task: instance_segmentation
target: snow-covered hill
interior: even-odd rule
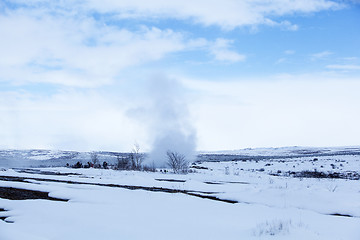
[[[125,156],[129,153],[111,152],[100,151],[96,152],[82,152],[72,151],[50,150],[39,150],[33,149],[31,150],[0,150],[0,167],[35,167],[64,166],[68,163],[71,165],[79,161],[85,163],[91,160],[91,155],[96,154],[100,162],[106,161],[110,163],[115,162],[118,156]]]
[[[271,148],[250,148],[238,150],[234,150],[207,152],[202,151],[197,153],[197,162],[225,161],[264,160],[306,157],[337,156],[360,155],[360,146],[355,146],[353,147],[336,147],[326,148],[304,147],[293,147]],[[79,161],[83,163],[91,161],[91,155],[95,153],[98,157],[100,162],[105,161],[109,163],[115,163],[118,156],[125,157],[130,153],[100,151],[94,152],[63,151],[59,150],[45,150],[33,149],[31,150],[0,150],[0,167],[33,167],[64,166],[68,163],[71,165]]]

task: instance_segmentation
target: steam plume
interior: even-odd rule
[[[151,124],[152,133],[154,136],[152,147],[150,154],[150,161],[154,162],[156,167],[164,167],[166,164],[166,153],[168,150],[177,152],[183,154],[188,161],[192,161],[195,155],[196,143],[196,132],[190,121],[186,95],[186,90],[178,80],[161,75],[157,75],[151,79],[149,88],[152,101]]]

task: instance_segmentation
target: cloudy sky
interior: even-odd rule
[[[165,106],[180,109],[175,116],[185,131],[189,129],[196,135],[197,150],[239,149],[249,147],[308,146],[337,146],[360,145],[360,2],[356,0],[221,0],[166,1],[162,0],[102,0],[45,1],[39,0],[1,0],[0,5],[0,148],[39,148],[81,150],[103,150],[126,151],[137,141],[144,150],[150,150],[161,125],[179,128],[164,110],[158,111],[163,102],[178,102]],[[170,82],[171,88],[162,85]],[[158,98],[163,92],[166,98]]]

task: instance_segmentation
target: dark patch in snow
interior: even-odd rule
[[[2,198],[10,200],[19,200],[38,199],[42,199],[56,201],[67,201],[69,200],[50,197],[48,196],[48,192],[44,192],[32,190],[23,189],[10,187],[0,187],[0,198]]]
[[[6,219],[10,216],[0,216],[0,220],[1,220],[7,223],[15,223],[12,221],[10,221]],[[8,211],[3,208],[0,208],[0,213],[2,212],[6,212]]]
[[[44,171],[36,169],[22,169],[14,168],[15,171],[20,173],[37,174],[46,175],[63,176],[76,175],[80,175],[82,174],[76,173],[64,173],[48,171]]]
[[[221,185],[225,183],[220,182],[212,182],[208,181],[203,183],[206,183],[204,184],[217,185]]]
[[[190,167],[190,168],[197,169],[199,169],[208,170],[209,168],[201,166],[195,165],[191,166]]]
[[[182,183],[186,182],[186,180],[182,180],[172,179],[156,179],[154,180],[159,181],[174,182],[178,182]]]
[[[251,184],[247,182],[233,181],[225,181],[222,183],[226,183],[237,184]]]
[[[201,198],[224,202],[229,203],[238,203],[238,201],[230,200],[226,199],[222,199],[210,194],[217,194],[217,192],[211,192],[195,191],[175,189],[159,187],[153,187],[137,186],[127,185],[111,184],[91,183],[71,181],[61,180],[50,179],[34,178],[29,178],[9,176],[0,176],[0,180],[5,181],[27,182],[29,180],[33,180],[45,182],[56,182],[69,184],[73,184],[88,185],[108,187],[122,188],[130,190],[142,190],[154,192],[175,193],[180,193]],[[67,201],[66,199],[61,201]],[[1,198],[1,193],[0,196]]]
[[[357,172],[342,172],[344,173],[336,172],[329,172],[311,171],[308,170],[299,172],[290,171],[283,173],[285,174],[277,173],[272,173],[269,175],[278,176],[287,176],[299,178],[322,178],[339,179],[358,180],[360,180],[360,174]]]
[[[344,217],[348,217],[352,218],[353,216],[352,215],[344,214],[336,213],[332,213],[334,214],[328,214],[332,216]]]
[[[227,203],[236,204],[234,203],[239,203],[238,201],[226,199],[222,199],[215,196],[203,195],[195,193],[189,192],[185,193],[188,195],[197,197],[207,199],[218,201],[219,201]]]
[[[207,181],[203,183],[207,184],[211,184],[215,185],[219,184],[219,185],[228,183],[233,184],[250,184],[247,182],[231,181]]]

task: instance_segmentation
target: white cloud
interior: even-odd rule
[[[81,11],[94,11],[109,14],[117,18],[157,19],[168,18],[183,20],[191,20],[196,23],[206,26],[215,25],[228,30],[243,26],[261,25],[262,24],[274,26],[284,26],[290,30],[297,30],[298,26],[289,22],[288,20],[277,22],[275,19],[280,16],[288,16],[299,13],[311,13],[326,10],[336,10],[346,7],[345,3],[341,3],[333,0],[277,0],[273,1],[265,0],[244,0],[240,1],[228,0],[219,1],[211,0],[198,0],[188,1],[174,0],[170,1],[158,0],[146,1],[148,0],[124,0],[120,1],[114,0],[105,0],[101,1],[93,0],[82,0],[72,1],[68,0],[60,1],[46,1],[42,0],[36,1],[32,1],[16,0],[15,2],[30,6],[37,5],[41,7],[46,6],[52,11],[57,8],[65,9],[71,13],[76,8]]]
[[[198,90],[197,99],[193,101],[191,108],[199,140],[198,145],[200,149],[207,150],[236,149],[248,147],[310,146],[337,146],[356,145],[358,140],[360,115],[358,110],[360,79],[330,77],[319,74],[293,76],[289,75],[280,77],[270,76],[265,79],[237,79],[222,81],[209,81],[189,79],[184,82],[189,88]]]
[[[232,43],[233,45],[233,40],[224,39],[222,38],[217,38],[214,43],[210,45],[209,49],[211,54],[214,56],[215,60],[227,62],[235,62],[244,61],[246,58],[246,56],[238,53],[236,51],[230,50],[230,47]]]
[[[295,51],[293,50],[286,50],[284,53],[287,55],[291,55],[295,54]]]
[[[291,15],[295,13],[307,13],[316,12],[324,10],[335,10],[343,7],[343,5],[334,1],[326,0],[280,0],[272,1],[264,0],[260,1],[246,0],[242,1],[226,0],[221,1],[195,0],[190,2],[178,0],[169,1],[157,0],[152,1],[140,0],[125,0],[121,1],[111,0],[102,1],[88,0],[88,6],[94,10],[106,13],[112,13],[124,18],[132,17],[135,18],[163,18],[190,19],[197,23],[207,26],[212,25],[216,25],[226,29],[232,29],[237,27],[264,24],[274,25],[275,21],[272,17]],[[287,25],[292,30],[296,30],[297,26],[286,21],[278,25]]]
[[[358,144],[360,114],[358,110],[360,78],[330,77],[326,75],[285,75],[271,76],[260,79],[220,79],[223,81],[210,81],[181,78],[184,85],[183,92],[189,103],[189,118],[196,129],[199,149],[206,150],[235,149],[249,147],[270,147],[296,145],[317,146],[352,145]],[[144,150],[149,150],[154,129],[148,129],[149,118],[145,118],[137,121],[130,117],[128,110],[149,104],[149,99],[144,94],[145,84],[132,83],[137,90],[128,94],[120,89],[113,92],[97,90],[65,90],[51,96],[41,96],[25,92],[2,92],[0,96],[0,130],[0,148],[55,148],[81,150],[92,150],[97,149],[106,150],[127,151],[135,141],[138,141]]]
[[[292,31],[297,31],[299,28],[299,26],[288,21],[284,21],[280,22],[280,27],[281,25],[284,29]]]
[[[326,68],[340,70],[360,70],[360,65],[327,65]]]
[[[349,61],[356,61],[360,58],[356,57],[345,57],[341,59],[344,59],[342,60]]]
[[[302,1],[298,0],[258,1],[240,1],[226,0],[221,2],[200,0],[189,2],[176,0],[172,1],[156,0],[152,1],[130,0],[118,1],[106,0],[101,2],[92,0],[86,1],[79,0],[75,1],[47,1],[37,0],[31,1],[15,0],[14,4],[20,4],[18,8],[5,8],[0,15],[1,56],[0,61],[0,81],[10,81],[15,83],[42,82],[71,86],[94,87],[110,83],[126,68],[149,62],[160,60],[172,53],[191,49],[207,51],[218,61],[229,62],[245,61],[246,56],[231,49],[232,40],[218,39],[212,44],[210,40],[202,39],[189,39],[189,35],[168,29],[163,29],[148,27],[138,28],[130,30],[118,25],[107,25],[102,21],[92,16],[94,12],[101,13],[99,18],[110,19],[116,21],[120,18],[159,19],[169,18],[174,19],[187,20],[207,26],[214,25],[219,26],[224,29],[231,29],[243,26],[254,26],[262,24],[281,27],[290,30],[297,30],[297,25],[285,20],[278,22],[271,18],[279,16],[285,16],[300,12],[305,13],[340,8],[341,4],[325,0],[310,0]]]
[[[333,54],[333,52],[327,51],[324,51],[316,53],[310,55],[312,60],[317,60],[326,58],[331,55]]]
[[[45,15],[34,16],[35,12],[18,10],[5,15],[0,15],[0,33],[1,37],[0,51],[2,55],[0,62],[0,80],[11,81],[19,83],[24,82],[46,82],[74,86],[95,86],[111,82],[124,68],[146,62],[159,60],[170,53],[182,50],[187,46],[182,35],[171,30],[164,30],[146,27],[133,31],[112,26],[101,25],[90,17],[80,18],[75,17]]]
[[[70,86],[87,87],[94,87],[112,83],[117,76],[126,68],[162,59],[169,54],[185,50],[196,50],[209,51],[217,61],[235,62],[244,60],[245,56],[230,49],[232,40],[219,39],[214,42],[204,39],[190,39],[183,34],[169,29],[163,29],[143,26],[134,30],[130,30],[116,26],[108,26],[87,15],[78,15],[71,12],[62,13],[57,7],[57,14],[48,12],[51,8],[46,10],[32,9],[24,9],[10,10],[0,16],[0,33],[2,37],[0,47],[1,56],[0,61],[0,81],[6,81],[18,84],[39,82]]]
[[[188,50],[200,50],[210,54],[216,61],[231,62],[245,61],[246,56],[234,50],[234,40],[221,38],[214,41],[207,39],[191,39],[188,34],[168,29],[114,25],[107,25],[92,16],[92,12],[103,13],[102,17],[116,21],[120,18],[159,19],[180,19],[206,26],[215,25],[227,30],[245,26],[256,26],[262,24],[296,31],[298,26],[286,20],[275,21],[297,13],[308,13],[341,8],[341,4],[326,0],[236,1],[232,0],[216,1],[197,0],[190,2],[176,0],[132,1],[128,0],[118,1],[67,1],[30,1],[14,0],[30,7],[2,11],[0,15],[0,81],[10,81],[16,83],[43,82],[71,86],[94,87],[110,83],[130,67],[163,59],[170,54]],[[317,76],[283,76],[249,83],[249,81],[220,83],[196,81],[188,85],[190,92],[199,93],[191,106],[199,135],[200,149],[229,149],[251,146],[311,145],[354,144],[354,137],[360,134],[357,125],[360,120],[355,103],[360,101],[357,91],[359,81],[341,80],[328,83]],[[148,132],[142,125],[127,117],[127,112],[135,98],[141,98],[142,84],[135,84],[139,92],[130,99],[117,99],[114,95],[123,94],[130,88],[118,89],[117,94],[101,93],[97,88],[83,92],[79,90],[59,92],[52,96],[41,96],[24,92],[11,93],[1,92],[0,99],[1,147],[33,147],[77,149],[127,150],[135,140],[146,146]],[[357,69],[357,65],[328,65],[333,69],[350,68]],[[317,59],[329,56],[332,52],[326,51],[312,55]],[[132,74],[140,74],[138,67]],[[334,97],[340,92],[341,99]]]
[[[71,91],[62,91],[52,96],[40,96],[25,92],[3,92],[0,96],[0,121],[2,126],[0,130],[1,141],[0,148],[34,148],[57,149],[82,150],[101,150],[128,151],[136,140],[144,147],[143,143],[146,138],[146,129],[141,125],[126,117],[126,108],[123,106],[130,106],[125,100],[110,94],[104,94],[93,90],[84,91],[75,90]]]
[[[297,31],[299,28],[299,26],[295,24],[293,24],[289,21],[285,20],[285,21],[278,22],[268,19],[267,19],[264,24],[267,25],[275,27],[279,27],[284,30],[293,31]]]
[[[275,63],[275,64],[279,64],[283,63],[287,61],[287,58],[279,58]]]

